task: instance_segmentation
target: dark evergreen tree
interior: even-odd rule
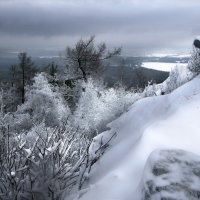
[[[24,103],[25,99],[25,87],[30,84],[32,79],[37,71],[37,70],[34,66],[34,64],[30,56],[28,56],[26,52],[23,52],[18,55],[19,60],[17,76],[17,85],[21,95],[21,103]]]

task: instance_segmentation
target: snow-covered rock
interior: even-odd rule
[[[154,200],[163,199],[186,200],[190,199],[191,200],[195,200],[200,199],[200,156],[181,150],[157,150],[152,153],[149,158],[146,165],[141,184],[142,190],[142,196],[141,200]]]

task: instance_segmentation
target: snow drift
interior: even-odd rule
[[[200,155],[200,147],[199,143],[200,139],[200,125],[199,121],[200,113],[200,75],[191,81],[180,87],[170,94],[161,96],[148,97],[140,100],[130,107],[130,109],[119,118],[108,125],[110,129],[94,138],[94,141],[90,148],[91,156],[95,156],[95,150],[98,149],[99,141],[106,140],[116,133],[116,138],[111,140],[110,147],[106,152],[92,168],[87,181],[77,197],[83,200],[142,200],[141,183],[146,161],[151,153],[157,149],[180,149]]]

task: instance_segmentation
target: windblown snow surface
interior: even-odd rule
[[[94,143],[101,137],[108,138],[115,133],[117,136],[111,140],[111,144],[104,155],[93,165],[91,173],[89,175],[88,180],[85,184],[82,191],[81,190],[78,197],[82,200],[141,200],[141,194],[140,185],[146,162],[149,156],[154,150],[161,149],[180,149],[200,155],[200,75],[191,81],[178,88],[170,94],[145,98],[140,100],[130,107],[128,111],[107,126],[111,129],[99,135],[94,139]],[[91,153],[93,147],[91,147]]]

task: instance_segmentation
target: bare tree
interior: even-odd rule
[[[121,48],[115,48],[115,49],[111,51],[107,50],[106,44],[102,43],[96,46],[94,43],[95,36],[92,36],[87,40],[80,39],[73,48],[69,47],[66,50],[66,59],[68,66],[73,68],[75,73],[76,72],[81,73],[82,78],[86,81],[88,75],[92,75],[93,76],[99,72],[102,67],[102,61],[108,59],[121,53]]]

